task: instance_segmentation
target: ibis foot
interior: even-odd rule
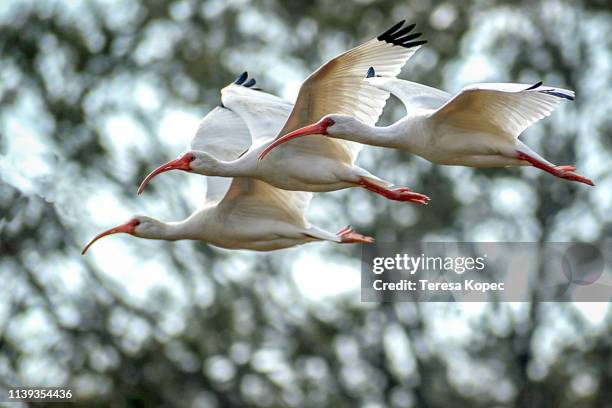
[[[345,227],[338,231],[337,236],[341,238],[341,243],[374,243],[374,238],[367,236],[354,232],[350,225]]]
[[[414,192],[410,189],[406,187],[402,187],[391,189],[383,187],[362,177],[359,182],[360,186],[368,190],[376,193],[392,200],[406,202],[410,202],[418,204],[426,205],[430,199],[428,196]]]
[[[533,166],[549,173],[557,177],[568,180],[583,183],[589,185],[594,186],[593,181],[588,178],[574,172],[576,166],[567,165],[557,166],[551,165],[527,154],[522,152],[517,152],[517,159],[529,162]]]

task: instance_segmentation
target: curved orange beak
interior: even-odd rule
[[[92,239],[83,249],[81,254],[84,255],[87,251],[93,244],[95,242],[99,239],[112,234],[119,233],[127,233],[133,235],[135,232],[136,226],[140,224],[140,221],[136,219],[132,219],[126,223],[107,230],[99,234]]]
[[[302,136],[319,134],[322,135],[327,135],[327,125],[323,121],[319,121],[319,122],[309,125],[303,127],[293,131],[283,136],[278,138],[272,143],[263,150],[258,157],[259,160],[261,160],[272,150],[278,146],[292,139]]]
[[[194,155],[191,153],[186,153],[174,160],[168,162],[160,166],[147,175],[140,185],[137,192],[140,195],[151,180],[156,176],[164,172],[172,170],[176,170],[191,171],[190,163],[194,160]]]

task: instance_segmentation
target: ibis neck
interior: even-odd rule
[[[164,223],[164,228],[161,232],[159,239],[174,241],[172,240],[190,239],[190,232],[189,225],[184,221],[180,221],[178,222],[172,222]]]
[[[359,122],[351,133],[345,134],[334,135],[335,138],[349,140],[368,145],[393,148],[398,146],[398,141],[401,136],[400,128],[397,122],[389,126],[380,127],[372,126]]]
[[[202,173],[209,176],[232,177],[236,177],[247,176],[251,173],[252,169],[249,162],[242,157],[232,161],[215,160],[208,164]]]
[[[165,227],[161,237],[158,239],[168,240],[172,241],[177,240],[190,239],[195,240],[202,239],[205,229],[194,217],[190,217],[182,221],[165,223]]]
[[[138,236],[145,239],[164,240],[173,241],[187,239],[201,239],[203,229],[202,220],[197,217],[193,217],[198,213],[196,213],[184,220],[176,222],[164,222],[158,221],[156,227],[144,233],[139,234]]]

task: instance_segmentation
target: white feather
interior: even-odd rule
[[[432,115],[432,120],[464,129],[500,135],[508,138],[515,139],[528,127],[539,120],[551,114],[557,105],[564,99],[573,99],[575,92],[563,89],[540,86],[533,89],[527,84],[501,83],[487,83],[467,86]]]

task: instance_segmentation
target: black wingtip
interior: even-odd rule
[[[542,84],[541,80],[540,82],[536,83],[533,85],[525,89],[526,90],[532,90],[537,88],[541,86]]]
[[[365,78],[370,78],[375,76],[376,75],[375,71],[373,67],[369,67]]]
[[[414,40],[422,35],[422,33],[418,33],[408,34],[415,28],[416,24],[411,24],[401,29],[406,20],[402,20],[379,36],[376,38],[380,41],[384,41],[393,45],[398,45],[407,48],[411,48],[427,43],[423,40],[417,41],[412,41]]]
[[[403,47],[410,48],[420,46],[427,43],[427,40],[421,40],[419,41],[414,41],[407,44],[402,44]]]
[[[262,89],[254,87],[255,84],[256,86],[256,80],[253,78],[248,79],[248,72],[244,71],[233,83],[233,84],[238,85],[240,85],[251,89],[260,91]]]
[[[244,82],[248,77],[248,72],[244,71],[239,77],[238,76],[234,82],[235,84],[240,85],[244,83]]]
[[[546,89],[536,91],[538,92],[569,100],[571,100],[572,101],[576,99],[571,95],[560,91],[556,89],[552,88],[553,89]],[[531,90],[535,90],[540,87],[544,84],[540,81],[529,87],[524,90],[526,91]]]
[[[377,40],[385,41],[385,38],[392,34],[394,32],[399,28],[405,23],[405,20],[403,20],[401,21],[377,37],[379,39]]]
[[[557,90],[553,89],[547,89],[549,90],[545,90],[539,91],[539,92],[554,96],[559,98],[566,99],[572,101],[576,100],[575,99],[572,95],[566,94]]]

